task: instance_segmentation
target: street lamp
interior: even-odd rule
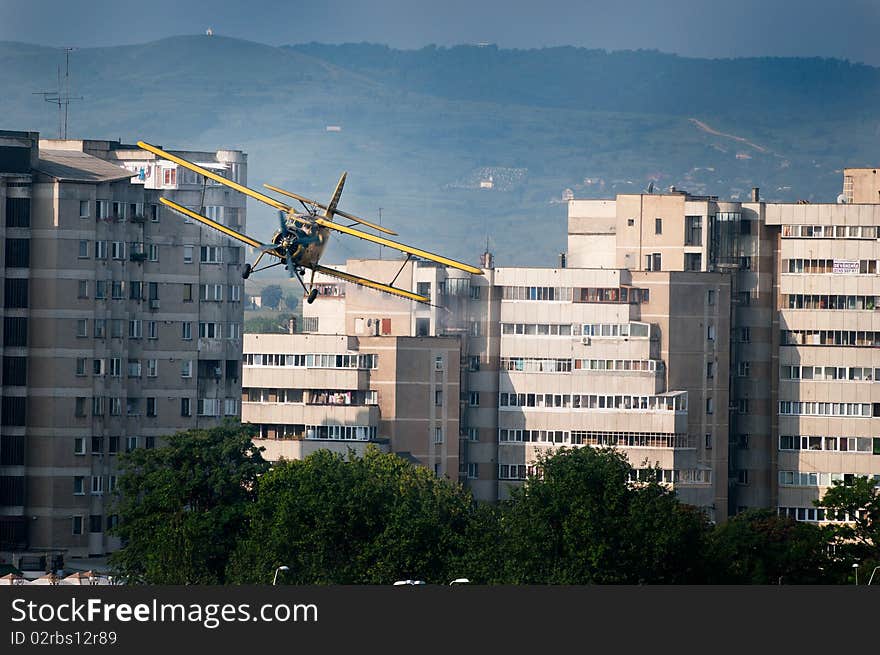
[[[871,585],[872,582],[875,574],[880,567],[880,566],[876,566],[873,570],[870,577],[868,582],[867,585]]]
[[[450,581],[449,585],[462,584],[466,584],[470,583],[470,580],[466,578],[457,578],[451,581]]]
[[[285,565],[283,565],[276,568],[275,573],[273,579],[273,586],[276,585],[278,575],[279,571],[289,571],[289,567]]]
[[[855,584],[858,585],[858,572],[859,564],[855,562],[852,566],[855,572]]]

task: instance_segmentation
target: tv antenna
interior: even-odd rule
[[[65,47],[65,69],[64,82],[62,85],[61,69],[60,64],[57,69],[58,81],[58,86],[56,91],[34,92],[35,95],[42,95],[45,101],[58,105],[59,139],[67,139],[68,115],[68,110],[70,102],[83,99],[83,96],[73,97],[70,94],[69,59],[71,53],[75,48],[69,47]]]

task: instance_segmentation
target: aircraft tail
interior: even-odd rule
[[[341,195],[346,178],[347,173],[343,172],[338,182],[330,202],[325,211],[325,218],[332,221],[338,203]]]

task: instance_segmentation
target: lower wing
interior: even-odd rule
[[[340,271],[320,265],[315,265],[314,270],[318,272],[369,288],[426,304],[430,304],[430,299],[424,296],[379,282]]]

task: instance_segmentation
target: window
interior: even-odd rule
[[[740,469],[736,471],[736,480],[737,484],[744,485],[748,485],[748,469]]]
[[[147,377],[157,377],[158,371],[158,359],[148,359],[146,369],[147,367]]]
[[[469,392],[468,403],[470,407],[478,407],[480,403],[480,396],[479,392]]]
[[[98,455],[103,454],[103,437],[91,437],[91,452],[93,455],[96,454]]]
[[[739,331],[739,339],[741,343],[747,343],[751,342],[751,334],[750,327],[742,327]]]
[[[706,399],[706,415],[710,415],[714,413],[714,405],[713,398],[709,397],[707,398]]]
[[[222,263],[222,252],[223,248],[219,246],[200,246],[201,263]]]
[[[117,241],[111,242],[111,258],[115,260],[121,260],[125,259],[125,242]]]
[[[716,334],[715,330],[715,326],[711,324],[707,326],[707,340],[710,341],[714,341],[715,339]]]
[[[73,479],[73,495],[85,495],[85,480],[84,476],[75,476]]]
[[[715,290],[707,290],[707,305],[711,306],[715,304]]]
[[[442,427],[434,427],[434,437],[433,442],[436,444],[443,444],[443,431]]]
[[[746,361],[738,362],[737,371],[737,375],[740,377],[748,377],[750,373],[750,362]]]
[[[109,204],[107,200],[96,200],[96,219],[105,219],[109,217]]]
[[[468,440],[472,442],[479,442],[479,428],[468,428],[467,432]]]
[[[80,417],[84,417],[85,415],[86,397],[75,397],[75,416]]]
[[[467,475],[468,479],[479,479],[479,463],[468,463],[467,468]]]
[[[144,445],[145,449],[151,449],[155,448],[156,444],[156,437],[152,436],[145,437],[145,441]]]
[[[159,262],[159,246],[156,244],[148,244],[148,260],[152,262]]]
[[[431,282],[417,282],[417,294],[424,297],[431,298]]]
[[[159,206],[155,204],[151,204],[149,207],[149,214],[151,222],[159,222]]]
[[[72,516],[72,535],[83,535],[83,516]]]
[[[750,403],[748,398],[742,398],[737,400],[737,409],[739,414],[748,414],[750,410]]]
[[[111,283],[111,297],[114,299],[120,299],[124,298],[124,282],[120,280],[112,280]]]
[[[226,398],[224,401],[224,416],[236,416],[238,413],[238,400],[234,398]]]
[[[662,233],[662,218],[655,218],[655,235],[661,235]]]
[[[89,515],[89,533],[101,533],[103,530],[103,519],[102,515]]]
[[[444,364],[445,364],[443,355],[435,356],[435,370],[440,371],[444,370]]]
[[[702,216],[685,216],[685,246],[698,246],[702,245]]]
[[[183,245],[183,259],[184,263],[193,263],[193,245]]]
[[[91,495],[102,495],[104,489],[103,480],[103,476],[92,476],[91,481]]]
[[[157,325],[156,321],[151,320],[147,322],[147,335],[149,339],[158,339],[157,332]]]
[[[106,319],[94,319],[94,338],[106,338]]]
[[[110,416],[122,416],[122,403],[121,398],[117,397],[110,397]]]
[[[79,299],[83,299],[88,298],[88,280],[78,280],[78,291],[77,296]],[[9,300],[7,296],[7,307],[9,307]],[[12,280],[7,280],[7,283],[14,281]]]
[[[74,438],[74,455],[85,455],[85,438],[81,437]]]
[[[740,268],[743,270],[751,270],[752,264],[752,258],[749,256],[740,257]]]
[[[140,339],[142,336],[142,328],[143,322],[139,318],[134,320],[129,320],[129,326],[128,335],[130,339]]]
[[[199,286],[200,294],[200,301],[216,301],[218,302],[223,300],[223,291],[224,285],[220,284],[203,284]]]
[[[126,439],[126,452],[130,452],[134,451],[137,447],[138,443],[138,436],[127,436]]]
[[[153,300],[158,300],[159,296],[158,295],[158,282],[148,282],[148,299],[152,301]]]
[[[199,322],[199,337],[207,339],[221,339],[221,324],[212,322]]]
[[[474,356],[469,356],[468,363],[468,370],[473,372],[480,371],[480,358],[479,354]]]
[[[6,238],[5,254],[6,258],[5,263],[8,268],[29,268],[29,239],[22,239]]]
[[[420,337],[424,337],[429,336],[430,330],[430,318],[416,318],[415,336]]]
[[[702,267],[702,255],[699,253],[685,253],[685,271],[700,271]]]
[[[78,258],[89,258],[89,240],[80,240],[79,245]]]
[[[435,393],[435,406],[442,406],[443,404],[443,391],[441,390],[436,390]]]
[[[176,168],[165,168],[161,168],[163,175],[163,186],[176,186]]]
[[[192,283],[186,283],[182,285],[182,292],[183,290],[182,298],[183,302],[193,302]]]
[[[240,301],[241,293],[241,285],[230,285],[229,290],[229,300],[235,302]]]
[[[714,379],[715,366],[714,362],[706,362],[706,379]]]
[[[182,340],[192,340],[192,322],[182,322]]]
[[[231,340],[241,338],[241,328],[240,324],[236,323],[229,323],[227,331],[227,338]]]
[[[705,444],[705,449],[712,449],[712,434],[710,433],[706,433],[705,435],[704,446]]]
[[[112,455],[113,454],[117,454],[119,451],[119,447],[120,437],[116,436],[110,436],[108,442],[109,440],[108,447],[108,453]]]
[[[192,377],[192,360],[185,360],[181,362],[181,378],[188,378]]]
[[[129,287],[129,298],[133,300],[139,300],[143,299],[143,281],[131,281]]]
[[[645,270],[650,271],[658,271],[662,270],[662,258],[661,253],[653,253],[646,255]]]
[[[180,409],[181,416],[187,417],[191,416],[191,398],[181,398],[181,411]]]
[[[5,291],[5,307],[10,309],[15,308],[27,308],[29,305],[29,280],[26,278],[7,278],[4,285]],[[79,280],[79,297],[84,298],[88,296],[88,280]]]
[[[141,362],[136,359],[130,359],[128,362],[128,377],[139,378],[141,377]]]
[[[79,214],[80,218],[88,218],[90,214],[90,204],[88,200],[81,200],[79,203]]]
[[[106,299],[107,295],[107,280],[95,280],[95,299],[101,300]]]
[[[76,376],[86,376],[86,358],[76,358]]]

